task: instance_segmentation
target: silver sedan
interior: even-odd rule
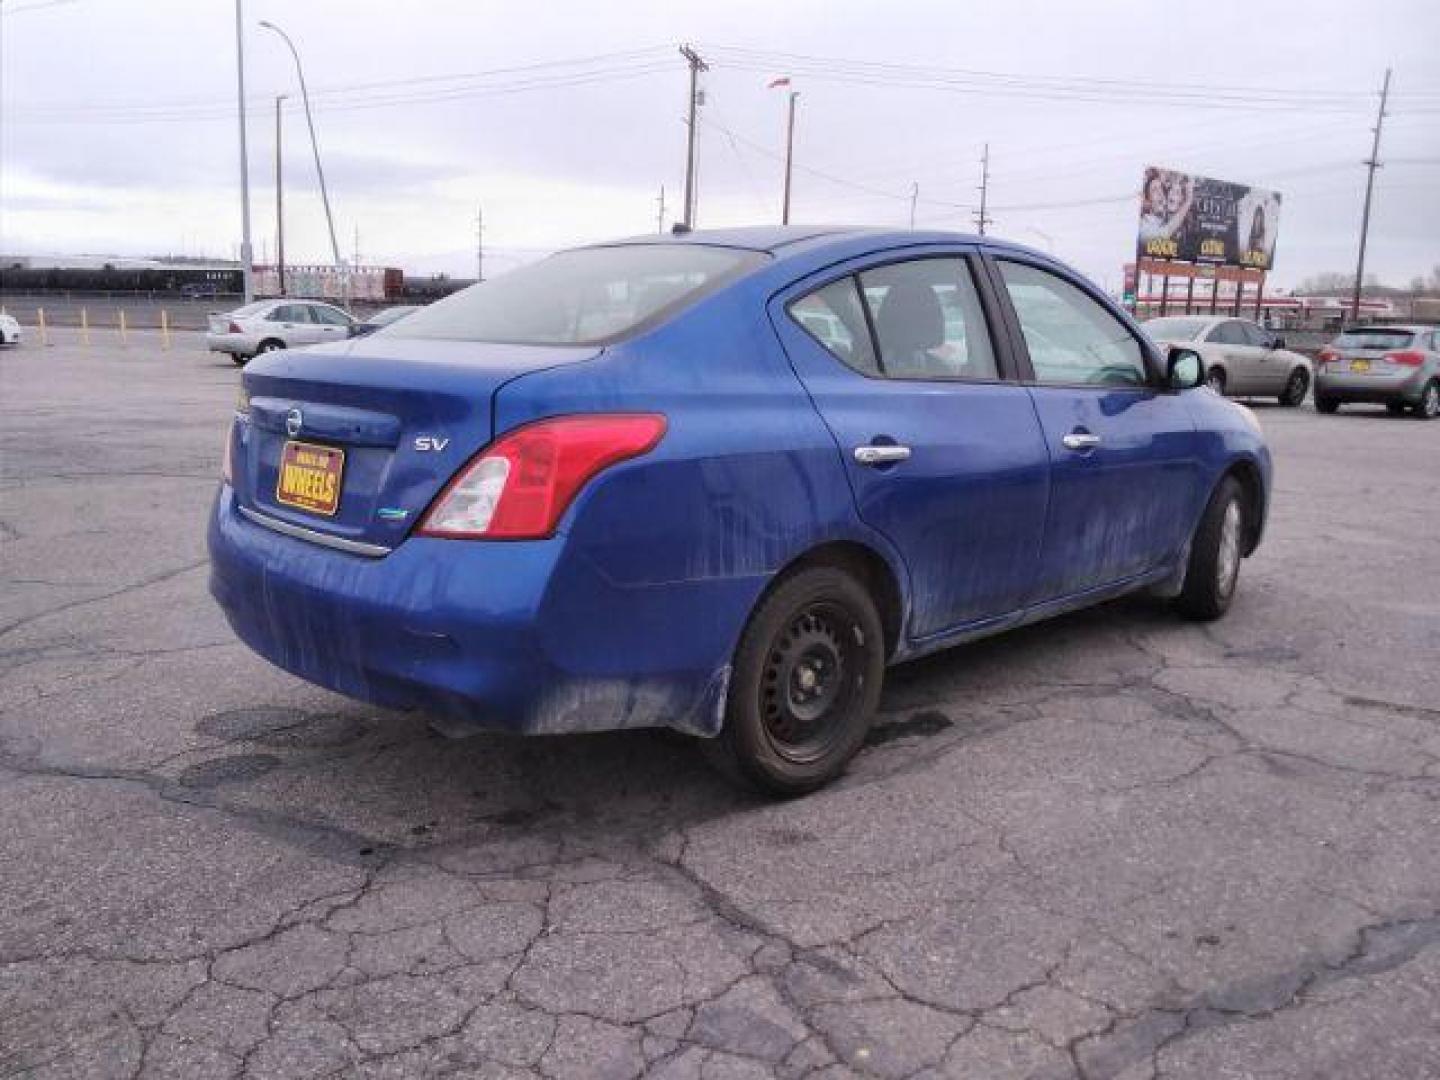
[[[229,354],[237,365],[243,365],[251,356],[274,350],[348,339],[356,320],[339,308],[324,302],[283,298],[258,301],[226,313],[213,313],[208,316],[207,346],[210,350]]]
[[[1234,397],[1275,396],[1282,405],[1297,407],[1303,403],[1313,380],[1312,364],[1307,357],[1286,349],[1283,338],[1247,319],[1209,316],[1178,316],[1149,319],[1142,326],[1152,338],[1162,345],[1178,345],[1199,352],[1205,364],[1207,383],[1218,393]]]

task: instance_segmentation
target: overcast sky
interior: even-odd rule
[[[304,60],[342,250],[369,263],[473,276],[476,206],[483,203],[488,274],[574,243],[655,229],[661,184],[672,221],[683,183],[687,71],[675,47],[690,41],[710,63],[699,143],[699,222],[701,227],[778,221],[786,97],[768,81],[790,74],[799,96],[793,214],[795,221],[905,226],[918,183],[917,225],[971,229],[982,144],[990,143],[992,232],[1058,253],[1112,289],[1134,245],[1140,172],[1153,163],[1280,190],[1284,201],[1272,284],[1283,288],[1314,272],[1353,269],[1371,127],[1384,68],[1395,69],[1366,267],[1400,285],[1440,264],[1440,4],[1430,0],[1187,3],[921,0],[614,0],[610,3],[502,0],[246,0],[245,33],[251,196],[256,257],[274,256],[274,95],[290,94],[283,120],[288,261],[328,261],[329,249],[292,61],[279,38],[256,25],[268,17],[290,32]],[[234,0],[0,0],[0,253],[235,254],[240,236]]]

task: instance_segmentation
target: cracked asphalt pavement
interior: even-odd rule
[[[841,783],[807,799],[775,804],[736,791],[708,771],[684,739],[655,733],[447,742],[416,717],[338,699],[273,669],[235,642],[207,593],[203,530],[238,372],[185,337],[166,353],[152,336],[88,349],[66,342],[0,353],[0,1077],[685,1077],[1396,1078],[1440,1077],[1440,427],[1360,409],[1332,417],[1260,406],[1279,473],[1270,530],[1225,621],[1187,625],[1148,601],[1120,602],[893,670],[872,739]]]

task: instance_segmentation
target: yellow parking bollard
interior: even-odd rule
[[[48,346],[48,336],[44,310],[43,308],[37,308],[37,321],[41,344],[43,346]]]
[[[82,344],[87,347],[90,345],[90,340],[88,320],[88,310],[82,306],[81,313],[81,330]]]
[[[128,344],[126,318],[124,310],[120,309],[118,314],[119,328],[122,345]]]
[[[168,312],[163,308],[160,313],[162,336],[162,348],[167,352],[170,348],[170,336],[168,318]]]

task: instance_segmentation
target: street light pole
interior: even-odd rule
[[[275,165],[277,256],[277,275],[278,295],[286,296],[284,241],[283,205],[282,138],[282,121],[281,106],[287,95],[282,94],[275,97]]]
[[[796,103],[799,93],[793,90],[789,93],[784,184],[782,212],[782,224],[788,225],[790,220],[793,150],[793,143]]]
[[[344,266],[336,237],[330,203],[318,146],[308,92],[298,51],[289,36],[280,28],[271,22],[262,20],[259,25],[278,34],[289,48],[295,63],[303,101],[314,159],[324,207],[334,263],[338,269]]]
[[[243,0],[235,0],[237,72],[237,91],[242,217],[242,234],[241,251],[243,300],[247,304],[254,299],[252,274],[253,270],[248,172],[247,128],[246,122],[243,36]]]

